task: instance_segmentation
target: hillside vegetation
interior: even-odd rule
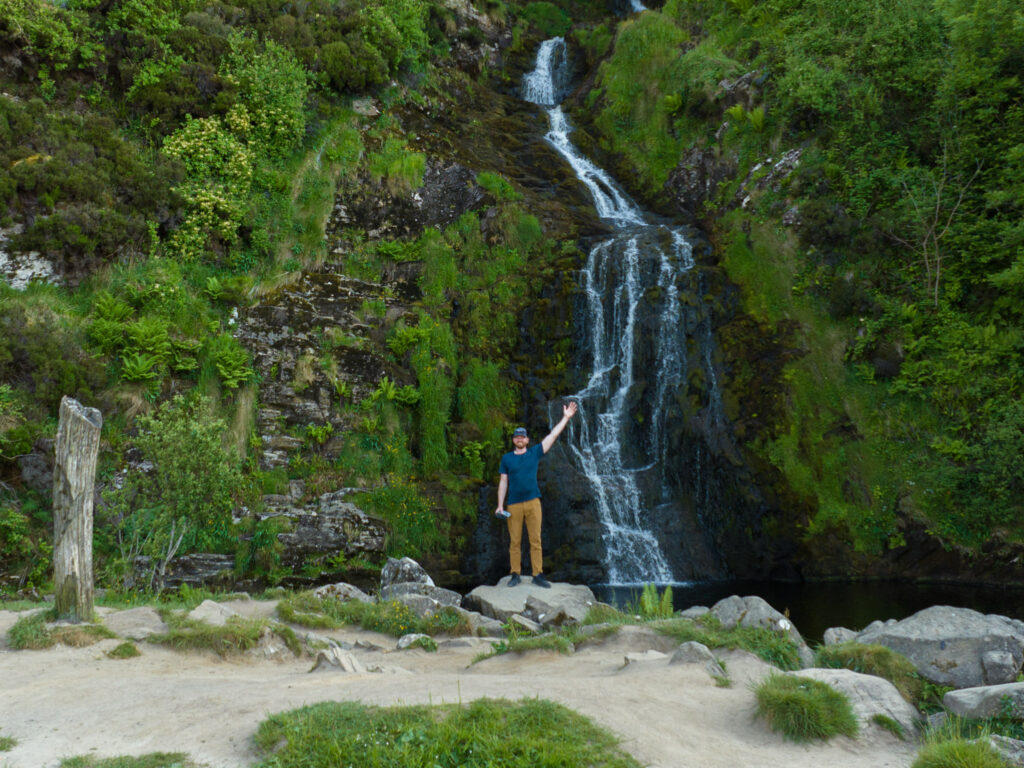
[[[745,392],[740,419],[757,410],[764,419],[746,445],[781,471],[787,485],[806,498],[811,513],[806,534],[821,541],[837,534],[860,550],[877,553],[903,542],[906,525],[924,526],[946,543],[977,548],[994,537],[1019,540],[1024,486],[1024,369],[1022,324],[1024,129],[1024,10],[1007,0],[769,0],[668,0],[663,7],[617,24],[586,27],[575,38],[600,67],[593,88],[580,95],[578,114],[648,197],[667,206],[678,189],[670,175],[678,163],[711,166],[712,191],[687,206],[708,226],[725,269],[742,286],[745,307],[767,332],[774,328],[800,349],[800,359],[785,366],[775,402]],[[786,175],[773,166],[798,151],[796,169]],[[742,350],[727,351],[735,368],[743,367]]]

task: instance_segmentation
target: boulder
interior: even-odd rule
[[[857,636],[857,632],[853,630],[843,627],[832,627],[825,630],[823,637],[824,646],[836,645],[855,640]]]
[[[234,618],[240,618],[240,614],[221,604],[211,600],[205,600],[189,613],[187,617],[192,620],[204,622],[213,626],[221,627],[226,625],[229,619]]]
[[[1005,763],[1011,766],[1024,766],[1024,741],[993,734],[989,736],[989,743],[992,747],[1001,757]]]
[[[814,679],[829,685],[847,696],[862,729],[867,727],[875,715],[883,715],[899,723],[907,735],[914,734],[920,721],[920,716],[915,708],[904,699],[894,685],[884,678],[860,673],[845,669],[830,669],[812,668],[789,673],[793,675]]]
[[[697,619],[709,613],[711,609],[705,606],[692,606],[684,610],[678,614],[680,618],[683,618],[693,620]]]
[[[294,522],[294,530],[276,536],[283,546],[280,562],[293,568],[300,568],[309,561],[319,557],[325,559],[341,554],[348,557],[357,556],[374,559],[382,555],[387,531],[385,523],[379,519],[368,515],[353,504],[340,501],[331,494],[326,494],[315,503],[299,508],[289,508],[278,515],[291,518]]]
[[[396,646],[397,650],[406,650],[422,641],[430,641],[431,639],[429,635],[418,633],[408,633],[399,638]]]
[[[374,599],[358,588],[350,584],[343,582],[325,585],[317,588],[314,592],[314,596],[320,599],[329,598],[333,598],[343,602],[353,600],[355,600],[366,603],[373,603]]]
[[[566,610],[564,605],[552,605],[536,595],[529,595],[526,600],[526,604],[523,615],[531,619],[544,627],[558,627],[579,624],[579,619]]]
[[[718,619],[724,628],[729,629],[737,627],[759,627],[784,635],[797,644],[802,663],[808,667],[813,661],[813,653],[806,644],[798,630],[786,616],[775,609],[762,598],[755,596],[740,597],[735,594],[717,602],[710,610],[710,614]]]
[[[477,586],[463,600],[465,607],[502,622],[514,614],[524,614],[526,610],[526,602],[531,596],[537,598],[551,609],[564,612],[566,617],[581,623],[590,608],[598,602],[591,590],[587,586],[569,584],[562,582],[554,582],[550,588],[540,588],[525,580],[516,588],[507,588],[508,577],[503,577],[496,586]]]
[[[986,615],[970,609],[945,606],[932,606],[898,622],[874,623],[857,635],[857,642],[884,645],[906,656],[915,666],[919,674],[936,684],[962,688],[1009,683],[1015,679],[1024,658],[1024,623],[994,614]],[[985,662],[986,654],[994,654],[988,657],[987,668]]]
[[[282,659],[295,656],[283,639],[269,627],[264,626],[261,630],[256,646],[247,651],[246,655],[252,658],[269,659]]]
[[[1003,715],[1009,715],[1018,719],[1024,719],[1024,683],[1014,683],[966,688],[946,692],[943,698],[943,704],[952,714],[964,717],[981,719]]]
[[[324,671],[338,671],[353,674],[361,674],[366,672],[364,666],[353,654],[348,651],[332,647],[318,652],[315,663],[309,672]]]
[[[434,582],[424,569],[414,560],[407,557],[399,559],[389,558],[381,572],[381,586],[382,590],[394,584],[407,583],[419,583],[434,587]]]
[[[442,606],[448,606],[459,607],[462,602],[462,596],[457,592],[435,586],[431,583],[411,581],[405,581],[382,586],[380,597],[380,601],[398,600],[406,596],[425,596]]]
[[[167,632],[169,628],[156,611],[147,605],[135,608],[112,613],[103,618],[103,624],[111,631],[121,637],[131,640],[140,641],[154,634],[162,634]]]
[[[680,645],[668,662],[673,665],[699,663],[703,664],[706,671],[713,677],[726,678],[727,673],[709,648],[703,644],[695,641],[689,641]]]

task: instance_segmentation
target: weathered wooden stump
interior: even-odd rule
[[[55,575],[55,606],[57,617],[78,622],[92,620],[93,606],[93,574],[92,557],[94,480],[103,418],[99,410],[85,407],[75,400],[66,396],[61,400],[58,433],[56,438],[53,501],[55,540],[53,555]]]

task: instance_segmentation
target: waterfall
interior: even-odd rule
[[[591,248],[582,276],[586,303],[585,331],[592,368],[587,385],[572,397],[580,403],[580,414],[570,428],[567,442],[575,464],[588,481],[602,529],[607,579],[610,584],[667,583],[676,579],[652,525],[652,510],[666,502],[669,492],[664,470],[666,455],[673,448],[667,443],[667,414],[680,387],[685,385],[690,364],[677,279],[695,266],[690,246],[681,228],[652,221],[611,176],[580,153],[568,138],[573,130],[559,103],[568,90],[571,73],[566,45],[562,37],[545,41],[538,51],[535,68],[523,78],[522,98],[545,108],[550,126],[545,138],[568,163],[591,194],[598,215],[617,231]],[[694,362],[707,370],[718,415],[722,409],[708,343],[702,343],[703,358]],[[702,329],[710,340],[710,320],[706,317]]]

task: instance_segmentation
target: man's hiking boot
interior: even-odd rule
[[[507,586],[514,587],[520,584],[521,580],[521,576],[517,573],[513,573],[510,578]],[[536,577],[534,577],[534,581],[536,581]]]
[[[546,579],[542,573],[538,573],[532,577],[532,583],[536,586],[544,588],[551,588],[551,583]]]

